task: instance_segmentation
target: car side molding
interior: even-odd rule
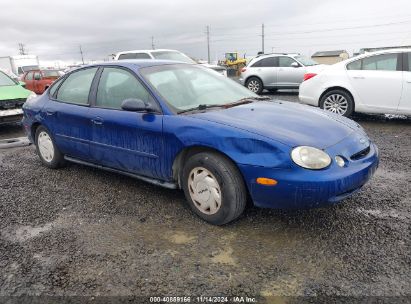
[[[160,180],[147,177],[120,170],[115,169],[108,167],[88,162],[67,156],[64,156],[64,159],[70,162],[76,163],[82,165],[84,165],[100,169],[107,171],[116,173],[131,177],[137,179],[159,186],[169,189],[177,189],[178,187],[177,183],[172,183]]]

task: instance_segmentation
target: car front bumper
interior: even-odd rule
[[[334,161],[327,169],[321,170],[309,170],[298,167],[279,169],[239,165],[240,169],[244,176],[251,196],[255,205],[259,207],[268,208],[311,208],[334,204],[350,196],[359,190],[373,175],[378,167],[379,162],[378,151],[377,147],[371,142],[369,153],[363,159],[355,161],[349,161],[346,167],[340,167],[336,165]],[[278,182],[276,186],[266,186],[255,183],[258,177],[264,177],[274,179]]]
[[[245,84],[245,77],[241,76],[237,79],[237,82],[244,86]]]
[[[12,109],[4,110],[0,110],[0,124],[7,123],[19,122],[21,121],[23,116],[23,112],[22,109],[18,108],[19,109]]]

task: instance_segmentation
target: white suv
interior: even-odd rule
[[[321,67],[318,63],[307,57],[297,54],[265,54],[253,58],[246,67],[241,70],[241,75],[239,79],[239,82],[255,93],[260,94],[265,88],[272,92],[276,91],[278,89],[294,89],[298,88],[303,79],[307,66],[316,66],[321,69]]]

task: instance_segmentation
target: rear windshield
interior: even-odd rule
[[[135,59],[151,59],[150,55],[145,53],[124,53],[119,55],[118,60]]]
[[[38,70],[39,68],[39,66],[35,65],[31,66],[22,66],[21,69],[25,72],[34,70]]]
[[[179,52],[175,51],[157,51],[151,53],[155,59],[159,59],[168,60],[178,61],[191,64],[195,64],[196,62],[187,56]]]
[[[12,86],[16,85],[16,82],[13,80],[8,76],[4,73],[0,71],[0,86]]]
[[[49,78],[47,77],[52,77],[56,78],[60,77],[60,75],[58,71],[54,70],[45,70],[47,71],[43,71],[43,73],[44,77]]]

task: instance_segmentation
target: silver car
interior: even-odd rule
[[[304,75],[306,72],[306,67],[309,66],[319,65],[317,62],[307,57],[297,54],[265,54],[253,58],[246,67],[241,70],[241,75],[238,81],[255,93],[260,94],[265,89],[274,92],[278,89],[297,89],[302,82]]]

